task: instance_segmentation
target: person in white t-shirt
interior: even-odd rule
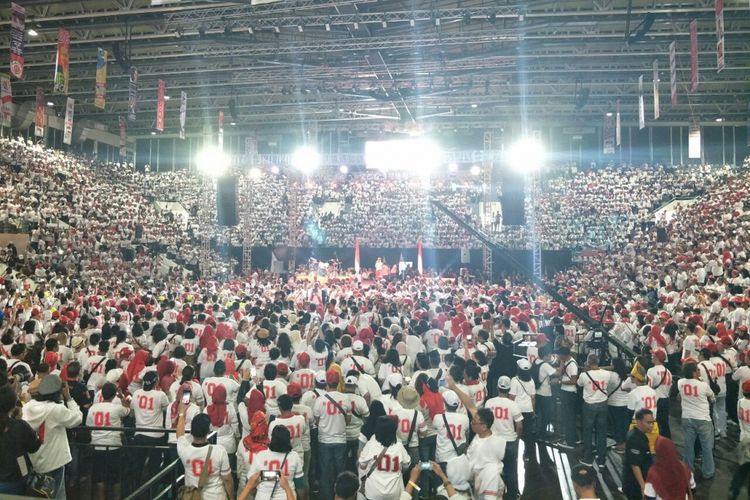
[[[490,399],[485,403],[485,407],[493,411],[494,421],[492,427],[492,433],[502,437],[506,442],[505,455],[503,461],[503,478],[506,484],[508,495],[512,498],[520,493],[518,489],[517,467],[518,449],[518,437],[522,435],[525,423],[523,414],[517,403],[509,397],[512,386],[511,378],[502,375],[498,380],[498,396]]]
[[[345,470],[346,460],[346,427],[351,418],[350,411],[347,407],[348,400],[346,395],[337,391],[340,380],[339,374],[333,370],[327,370],[326,375],[327,392],[316,399],[312,409],[315,422],[318,428],[318,461],[321,498],[328,499],[333,497],[333,486],[336,476]]]
[[[262,451],[255,455],[248,471],[248,477],[258,472],[276,472],[278,476],[282,475],[293,484],[298,497],[304,492],[304,472],[302,459],[292,448],[291,436],[287,427],[283,425],[277,425],[271,432],[270,442],[267,450]],[[255,500],[285,500],[287,495],[279,483],[279,478],[273,480],[261,481],[255,494]]]
[[[740,430],[740,437],[738,447],[738,462],[739,466],[734,475],[729,489],[730,495],[730,499],[735,500],[739,497],[740,492],[744,482],[748,488],[748,494],[750,494],[750,380],[746,380],[740,387],[740,394],[745,397],[740,397],[737,404],[737,413]]]
[[[670,392],[672,385],[672,375],[668,369],[664,365],[667,359],[667,354],[665,350],[659,349],[652,350],[652,360],[653,366],[647,370],[647,375],[649,384],[656,392],[658,412],[654,412],[658,423],[660,435],[671,439],[671,431],[669,425],[669,416],[670,412],[669,403]]]
[[[408,469],[411,464],[411,459],[406,449],[397,435],[397,419],[386,416],[380,416],[377,421],[374,434],[365,445],[361,452],[358,460],[359,474],[365,485],[365,497],[369,500],[391,500],[399,497],[404,488],[402,476],[402,471]]]
[[[309,354],[307,352],[303,352],[296,355],[297,364],[297,368],[290,376],[290,382],[298,384],[301,387],[303,394],[313,389],[315,382],[315,371],[309,368],[310,358]]]
[[[682,428],[684,436],[683,457],[689,467],[694,470],[695,441],[700,440],[703,458],[702,463],[702,473],[704,478],[708,479],[714,476],[715,468],[713,455],[714,433],[710,412],[710,402],[714,400],[714,394],[707,383],[701,380],[698,366],[694,363],[688,363],[683,366],[683,377],[678,382],[678,396],[681,400],[682,416]]]
[[[531,372],[531,364],[528,359],[522,358],[517,361],[517,365],[519,369],[516,376],[511,379],[509,397],[515,401],[522,413],[524,419],[523,432],[521,436],[525,444],[524,457],[531,457],[535,449],[534,442],[535,437],[534,432],[535,428],[534,417],[536,389]]]
[[[95,484],[97,498],[106,498],[106,484],[111,486],[111,496],[115,498],[119,497],[120,484],[116,482],[120,476],[117,472],[122,465],[121,449],[122,443],[122,431],[92,430],[91,435],[91,443],[94,447],[93,456],[93,480]],[[112,383],[106,383],[102,386],[101,393],[104,402],[93,404],[89,409],[86,421],[87,427],[111,427],[116,428],[123,427],[122,419],[130,414],[129,401],[119,404],[113,402],[117,394],[117,387]]]
[[[201,386],[202,390],[205,395],[207,405],[212,404],[212,396],[214,389],[219,385],[223,385],[226,391],[227,399],[232,406],[236,408],[236,400],[240,385],[236,380],[225,376],[226,372],[226,363],[222,360],[218,360],[214,365],[214,376],[205,378]]]
[[[132,408],[135,418],[136,428],[142,428],[163,429],[165,411],[170,404],[167,395],[160,390],[155,388],[159,377],[155,371],[148,371],[143,378],[143,387],[134,392],[132,398]],[[158,473],[163,458],[161,450],[147,447],[163,445],[166,437],[163,431],[159,432],[137,431],[134,437],[134,443],[143,446],[139,454],[138,464],[144,465],[144,469],[148,472],[148,477],[152,477]],[[146,459],[149,459],[146,467]]]
[[[264,380],[258,384],[258,388],[262,390],[266,399],[266,413],[269,417],[279,415],[279,409],[276,399],[287,392],[287,384],[285,380],[277,377],[277,367],[272,363],[267,363],[264,368]]]
[[[555,368],[550,364],[552,351],[551,345],[547,344],[539,347],[539,358],[534,361],[534,365],[538,365],[538,386],[535,399],[536,429],[535,435],[540,439],[545,439],[549,437],[549,428],[553,414],[553,404],[551,387],[550,383],[552,378],[556,372]]]
[[[578,376],[578,366],[575,360],[572,358],[570,348],[566,346],[562,346],[557,349],[556,353],[559,360],[559,365],[556,373],[552,378],[551,382],[554,384],[559,384],[562,407],[561,409],[563,422],[562,427],[564,442],[559,446],[569,449],[574,449],[577,440],[576,421],[576,408],[578,400],[576,387]]]
[[[205,414],[200,414],[194,417],[191,423],[192,442],[185,434],[185,423],[187,406],[181,401],[178,407],[178,420],[176,429],[177,445],[177,452],[185,471],[185,486],[197,487],[204,467],[208,467],[206,480],[202,492],[202,500],[222,500],[234,498],[234,487],[229,459],[224,447],[210,444],[207,439],[211,424],[209,416]]]
[[[446,410],[443,414],[435,415],[433,419],[433,426],[436,431],[436,461],[445,465],[448,461],[457,456],[457,450],[466,444],[468,437],[470,423],[467,415],[463,413],[458,413],[457,410],[460,404],[460,400],[455,392],[451,390],[445,390],[442,395]]]
[[[275,426],[282,425],[289,430],[293,450],[298,454],[300,458],[304,457],[303,440],[303,436],[309,432],[308,429],[307,421],[304,415],[295,414],[292,410],[294,405],[292,398],[288,394],[284,394],[278,397],[279,415],[269,424],[269,438]]]
[[[596,443],[597,461],[600,467],[605,465],[607,449],[606,445],[608,418],[607,400],[608,396],[607,389],[611,376],[611,372],[599,368],[597,353],[592,353],[588,356],[586,369],[580,374],[577,380],[577,385],[583,388],[583,429],[584,453],[582,461],[585,465],[593,465],[592,433],[596,432]]]

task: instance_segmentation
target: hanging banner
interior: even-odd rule
[[[127,128],[126,121],[121,115],[119,118],[119,155],[122,160],[126,159],[127,153],[127,148],[126,150],[127,142]]]
[[[181,92],[180,117],[180,139],[185,139],[185,125],[186,121],[187,99],[187,93],[184,91]]]
[[[218,146],[220,151],[223,151],[224,119],[224,111],[220,109],[219,114],[218,122],[219,127],[218,138]]]
[[[690,36],[691,58],[691,92],[695,92],[698,88],[699,77],[698,58],[698,40],[697,19],[690,22]]]
[[[128,119],[131,121],[135,121],[136,117],[136,111],[138,88],[138,72],[135,66],[131,66],[130,69],[129,79],[128,96]]]
[[[36,92],[35,122],[35,137],[44,137],[45,119],[45,97],[43,89],[41,87],[37,87]]]
[[[701,130],[700,126],[697,121],[693,121],[690,126],[689,132],[688,143],[688,157],[691,159],[701,159]]]
[[[73,123],[74,115],[74,104],[75,102],[73,98],[68,97],[66,103],[66,109],[64,125],[64,132],[63,143],[71,146],[72,140]]]
[[[12,90],[10,78],[9,74],[2,73],[0,76],[0,93],[1,97],[0,108],[0,126],[5,127],[11,127],[12,109]]]
[[[655,59],[652,64],[653,70],[653,87],[654,109],[654,118],[655,120],[659,119],[660,115],[659,94],[659,76],[658,61],[659,60]]]
[[[615,136],[616,146],[621,146],[621,126],[620,103],[619,98],[616,102],[616,115]]]
[[[355,239],[355,244],[354,265],[354,270],[357,275],[360,271],[360,247],[359,238]]]
[[[420,276],[423,274],[423,258],[422,254],[423,250],[422,245],[422,240],[418,238],[417,246],[417,250],[418,254],[417,259],[417,270]]]
[[[23,76],[24,66],[24,54],[25,40],[24,36],[25,26],[25,9],[15,3],[11,3],[10,38],[10,74],[20,80]]]
[[[106,95],[107,65],[107,51],[103,49],[99,48],[97,53],[96,72],[96,76],[95,99],[94,106],[100,109],[105,109]]]
[[[165,103],[165,82],[162,80],[158,80],[157,103],[156,130],[163,133],[164,127]]]
[[[674,41],[669,44],[669,54],[670,76],[670,88],[671,102],[672,106],[676,106],[678,104],[677,89],[676,57],[676,42]]]
[[[607,113],[604,118],[603,133],[603,154],[608,155],[612,155],[615,153],[616,133],[616,119],[613,113]]]
[[[717,73],[723,70],[725,66],[724,37],[724,7],[723,0],[716,0],[715,3],[716,27],[716,32],[717,40],[716,44],[717,60]]]
[[[67,95],[68,91],[69,75],[69,62],[70,40],[70,35],[68,31],[61,27],[58,31],[58,41],[55,72],[54,79],[54,92],[61,93]]]
[[[639,99],[638,103],[639,109],[638,108],[639,116],[639,129],[645,129],[645,110],[643,90],[643,75],[639,75],[638,88]]]

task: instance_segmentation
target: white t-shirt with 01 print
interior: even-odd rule
[[[295,451],[291,451],[287,454],[269,450],[266,450],[254,455],[248,471],[248,478],[254,474],[261,471],[281,471],[294,489],[294,479],[301,479],[304,475],[304,471],[302,459]],[[261,481],[258,486],[254,500],[286,500],[286,495],[283,489],[276,481]]]
[[[223,446],[211,445],[211,456],[208,462],[208,475],[202,493],[202,500],[225,500],[227,497],[221,476],[230,474],[231,470],[228,456]],[[185,485],[197,487],[201,473],[206,465],[206,460],[208,453],[209,445],[195,446],[191,443],[187,436],[182,436],[177,441],[177,451],[185,470]]]

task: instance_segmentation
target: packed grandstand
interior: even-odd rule
[[[427,188],[421,178],[371,172],[298,180],[272,174],[240,178],[240,206],[252,199],[251,210],[241,209],[238,228],[218,228],[201,220],[206,181],[187,172],[141,173],[127,165],[95,162],[14,139],[0,140],[0,224],[6,233],[29,233],[28,247],[6,246],[0,256],[1,424],[25,437],[14,441],[38,476],[51,478],[53,495],[118,499],[146,485],[168,484],[184,471],[184,485],[199,486],[209,433],[214,467],[203,481],[204,498],[305,498],[347,498],[342,491],[362,480],[366,499],[429,498],[436,493],[452,498],[514,498],[537,487],[518,478],[518,463],[540,461],[539,445],[547,444],[612,477],[611,484],[629,498],[681,498],[692,486],[704,499],[717,469],[713,456],[731,460],[719,491],[734,498],[748,482],[750,431],[750,292],[748,162],[743,166],[617,166],[587,170],[560,168],[546,176],[535,210],[544,249],[595,249],[583,261],[548,279],[563,301],[516,275],[495,283],[409,275],[362,281],[353,276],[323,285],[287,280],[258,269],[251,276],[214,280],[218,268],[227,266],[217,252],[208,268],[199,267],[202,239],[241,247],[244,228],[251,227],[255,247],[289,243],[289,212],[298,214],[298,245],[352,247],[355,239],[374,248],[412,247],[419,238],[431,248],[481,247],[478,240],[427,203],[433,197],[508,248],[528,248],[525,231],[480,220],[481,191],[464,175],[436,176]],[[1,491],[19,492],[21,473],[13,459],[0,475]],[[179,202],[187,218],[156,208],[155,201]],[[677,198],[691,199],[664,217],[656,209]],[[657,457],[653,466],[634,458],[639,451]],[[262,481],[271,462],[284,473]],[[668,439],[680,435],[681,458]],[[574,304],[590,317],[580,317],[564,304]],[[339,204],[340,212],[320,210],[326,204]],[[615,341],[609,344],[598,335],[601,328]]]

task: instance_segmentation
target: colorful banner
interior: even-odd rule
[[[615,154],[616,134],[616,119],[613,113],[607,113],[604,118],[603,133],[603,154],[607,155],[611,155]]]
[[[617,99],[616,104],[616,117],[615,134],[615,138],[616,146],[621,146],[621,120],[620,105],[620,101],[621,100]]]
[[[11,3],[10,40],[10,69],[11,75],[19,79],[23,78],[24,65],[25,29],[25,9],[15,3]]]
[[[5,127],[11,127],[12,111],[12,90],[10,78],[9,74],[2,73],[0,76],[0,94],[1,98],[0,107],[0,126]]]
[[[106,95],[107,65],[107,51],[103,49],[99,48],[97,53],[96,72],[96,78],[95,99],[94,106],[100,109],[105,109]]]
[[[45,97],[43,89],[41,87],[37,87],[36,92],[35,120],[35,137],[44,137],[45,119]]]
[[[659,82],[659,72],[658,61],[659,60],[655,59],[652,64],[653,72],[653,93],[654,115],[655,120],[659,119],[660,115]]]
[[[359,274],[360,270],[360,243],[358,237],[357,239],[356,237],[355,242],[354,266],[355,273]]]
[[[688,141],[688,157],[691,159],[701,159],[701,129],[699,124],[694,120],[690,125]]]
[[[725,66],[724,37],[724,7],[723,0],[716,0],[715,3],[716,27],[717,43],[716,41],[717,63],[717,73],[723,70]]]
[[[63,143],[66,144],[71,145],[72,141],[73,124],[74,114],[74,104],[75,102],[73,98],[68,97],[66,104],[66,109],[64,125],[64,134]]]
[[[184,91],[181,92],[180,117],[180,139],[185,139],[186,109],[187,111],[187,93]]]
[[[697,19],[690,22],[690,36],[691,58],[691,92],[695,92],[698,88],[699,78],[698,55],[698,42]]]
[[[58,40],[54,81],[54,92],[61,93],[67,95],[68,91],[69,77],[69,64],[70,42],[70,34],[65,28],[59,28],[58,33]]]
[[[669,44],[669,54],[670,76],[670,88],[671,102],[672,106],[676,106],[678,104],[677,87],[676,57],[676,42],[674,41]]]
[[[130,69],[128,93],[128,118],[131,122],[136,120],[136,111],[138,91],[138,71],[135,66],[131,66]]]
[[[165,108],[165,82],[162,80],[158,80],[157,101],[157,109],[156,124],[156,128],[158,132],[163,132],[164,128]]]
[[[643,75],[640,75],[638,81],[638,99],[639,125],[639,129],[645,129],[645,110],[643,90]]]
[[[122,160],[126,159],[127,153],[127,131],[126,120],[121,116],[117,119],[119,119],[119,155]]]
[[[422,243],[421,239],[418,239],[417,246],[417,253],[418,251],[417,260],[417,270],[420,276],[421,275],[423,274],[423,266]]]
[[[223,151],[224,127],[224,111],[220,109],[219,113],[218,122],[219,129],[218,136],[218,147],[220,151]]]

